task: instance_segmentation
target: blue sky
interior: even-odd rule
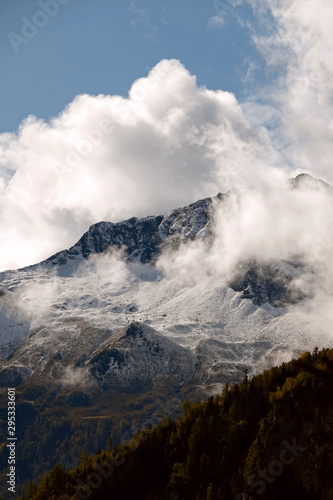
[[[249,7],[235,8],[227,2],[219,2],[216,8],[213,2],[205,0],[160,1],[138,0],[133,1],[121,0],[70,0],[64,5],[59,5],[59,11],[54,17],[48,16],[46,26],[39,27],[35,35],[25,44],[9,33],[21,36],[26,23],[22,18],[33,22],[35,14],[42,10],[39,2],[30,0],[0,0],[1,17],[0,24],[0,52],[1,62],[0,97],[0,132],[15,131],[22,120],[31,114],[46,120],[60,112],[80,93],[126,95],[134,80],[147,74],[148,70],[164,58],[175,58],[180,60],[192,74],[196,74],[198,83],[212,89],[220,89],[234,92],[239,100],[253,91],[257,84],[267,78],[264,61],[252,42],[249,31],[240,25],[237,15],[248,21],[254,20]],[[43,16],[39,21],[43,25]]]

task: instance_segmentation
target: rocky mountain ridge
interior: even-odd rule
[[[241,380],[246,369],[249,375],[301,354],[305,349],[328,345],[331,339],[330,328],[317,313],[303,313],[302,305],[306,297],[293,291],[289,284],[303,271],[300,262],[243,263],[233,281],[229,283],[213,273],[194,283],[188,282],[177,273],[169,276],[156,263],[164,251],[176,251],[182,243],[198,240],[205,242],[208,249],[214,235],[214,206],[222,207],[228,195],[218,195],[169,212],[164,215],[130,219],[119,223],[103,222],[93,225],[72,248],[58,253],[37,265],[0,274],[0,392],[5,393],[7,386],[15,386],[20,400],[20,410],[27,418],[22,424],[22,447],[20,454],[28,469],[33,461],[31,454],[38,443],[31,445],[31,429],[44,428],[45,449],[53,449],[57,439],[48,431],[50,415],[59,423],[63,444],[49,460],[57,462],[61,453],[75,461],[76,448],[70,440],[70,428],[74,423],[82,429],[82,436],[89,436],[86,428],[100,428],[100,439],[106,440],[109,432],[117,441],[127,437],[140,427],[158,420],[161,414],[179,413],[182,400],[194,401],[219,392],[226,383]]]
[[[182,239],[206,238],[211,235],[212,215],[212,203],[223,199],[223,195],[219,194],[214,198],[207,198],[196,202],[184,207],[175,209],[163,215],[140,218],[135,217],[118,223],[102,222],[92,225],[76,244],[68,250],[62,251],[47,259],[44,263],[50,263],[55,266],[67,264],[69,260],[76,259],[81,256],[86,259],[92,254],[105,252],[111,247],[126,249],[127,260],[145,263],[151,262],[161,250],[166,242],[172,240],[177,244]]]

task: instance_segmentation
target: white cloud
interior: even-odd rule
[[[254,7],[262,28],[261,34],[256,31],[253,35],[256,44],[270,66],[274,66],[280,70],[280,78],[270,89],[270,99],[281,111],[282,132],[291,145],[286,151],[286,158],[296,166],[307,170],[333,183],[333,151],[332,147],[333,135],[333,60],[330,56],[333,49],[333,4],[326,0],[268,0],[264,2],[257,0],[248,0]]]
[[[66,387],[81,387],[86,389],[95,385],[95,383],[91,376],[90,372],[88,367],[80,367],[66,366],[60,373],[59,379],[59,383]]]
[[[21,124],[18,134],[0,134],[0,163],[1,167],[0,200],[0,269],[13,268],[34,263],[74,243],[91,224],[103,220],[115,221],[129,217],[161,213],[174,207],[187,204],[197,198],[223,191],[235,185],[252,185],[261,181],[271,154],[271,148],[266,131],[262,128],[253,128],[244,117],[242,110],[233,94],[221,91],[211,91],[196,85],[196,80],[178,60],[163,60],[150,71],[149,75],[134,82],[127,98],[105,95],[94,96],[80,95],[57,117],[48,123],[31,115]]]
[[[144,36],[147,40],[156,41],[157,37],[158,31],[157,27],[152,24],[150,20],[150,14],[148,9],[142,9],[137,6],[134,1],[131,1],[130,6],[128,10],[135,16],[131,20],[131,25],[137,29],[140,34]]]
[[[222,28],[225,24],[225,22],[224,18],[220,15],[214,15],[216,16],[212,16],[208,21],[207,26],[210,30],[218,29]]]
[[[203,275],[219,273],[221,277],[229,280],[242,263],[257,261],[264,264],[280,260],[289,260],[297,257],[321,275],[321,279],[325,274],[333,283],[333,267],[330,263],[333,253],[333,247],[330,232],[333,222],[333,192],[324,188],[290,189],[289,183],[284,184],[259,184],[255,189],[234,190],[227,195],[222,202],[217,203],[215,209],[214,242],[208,249],[205,243],[196,241],[192,244],[185,243],[180,252],[163,255],[160,260],[160,266],[167,270],[171,268],[175,273],[190,276],[196,281],[200,281]]]

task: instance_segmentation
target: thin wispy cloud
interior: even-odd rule
[[[158,28],[154,25],[152,23],[150,19],[150,14],[148,9],[139,8],[133,0],[130,4],[128,11],[133,15],[130,21],[132,26],[143,36],[148,40],[153,41],[157,41],[158,32]]]
[[[213,16],[208,20],[207,25],[208,29],[213,30],[217,29],[221,29],[225,24],[225,18],[220,15],[216,15],[214,16]]]
[[[333,36],[331,27],[333,22],[333,5],[325,0],[314,1],[288,0],[268,0],[264,3],[258,0],[248,0],[253,7],[258,22],[253,30],[253,40],[266,61],[269,69],[273,67],[274,71],[279,71],[279,77],[265,93],[266,104],[271,103],[281,112],[281,124],[280,131],[290,143],[290,147],[285,152],[286,157],[301,169],[308,169],[332,183],[333,179],[332,169],[333,159],[333,151],[331,146],[333,139],[333,101],[332,96],[333,61],[330,55],[333,49]]]
[[[244,67],[246,64],[246,71],[242,78],[243,83],[246,85],[255,81],[255,76],[258,69],[257,67],[257,63],[251,60],[247,61],[244,61]]]
[[[163,25],[168,26],[169,26],[169,23],[166,18],[167,9],[168,8],[164,7],[161,12],[161,21]]]

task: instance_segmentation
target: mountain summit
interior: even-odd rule
[[[305,314],[302,306],[307,294],[292,287],[293,280],[304,272],[300,261],[258,262],[244,262],[229,282],[213,272],[194,282],[180,274],[164,272],[158,261],[162,255],[180,256],[182,246],[201,241],[208,249],[214,238],[215,207],[221,207],[222,213],[229,196],[220,194],[168,212],[164,215],[134,218],[119,223],[101,222],[92,226],[73,247],[58,253],[39,264],[15,271],[8,271],[0,274],[0,341],[1,349],[0,386],[4,392],[8,386],[17,388],[22,412],[29,417],[22,427],[21,459],[28,469],[27,475],[33,476],[29,463],[33,463],[35,474],[39,470],[33,459],[30,433],[44,431],[45,448],[59,450],[48,458],[51,464],[60,461],[61,452],[68,459],[82,445],[94,452],[97,445],[85,437],[93,428],[105,443],[110,433],[115,441],[128,437],[140,427],[158,420],[161,414],[178,413],[183,400],[195,401],[207,395],[218,393],[226,383],[241,380],[245,371],[251,374],[302,353],[304,349],[327,344],[331,330],[314,312]],[[75,445],[70,440],[72,424],[80,429]],[[47,433],[50,419],[56,421],[54,434]],[[58,434],[62,441],[57,444]]]
[[[102,222],[93,225],[89,229],[75,245],[68,250],[62,251],[51,257],[45,262],[60,266],[65,265],[72,260],[76,260],[81,257],[86,258],[95,253],[102,253],[112,247],[125,249],[128,261],[150,262],[160,252],[164,245],[172,239],[174,243],[183,239],[205,238],[211,234],[212,212],[212,203],[223,199],[222,193],[213,198],[207,198],[196,202],[188,206],[175,209],[163,215],[140,218],[135,217],[118,223]]]

